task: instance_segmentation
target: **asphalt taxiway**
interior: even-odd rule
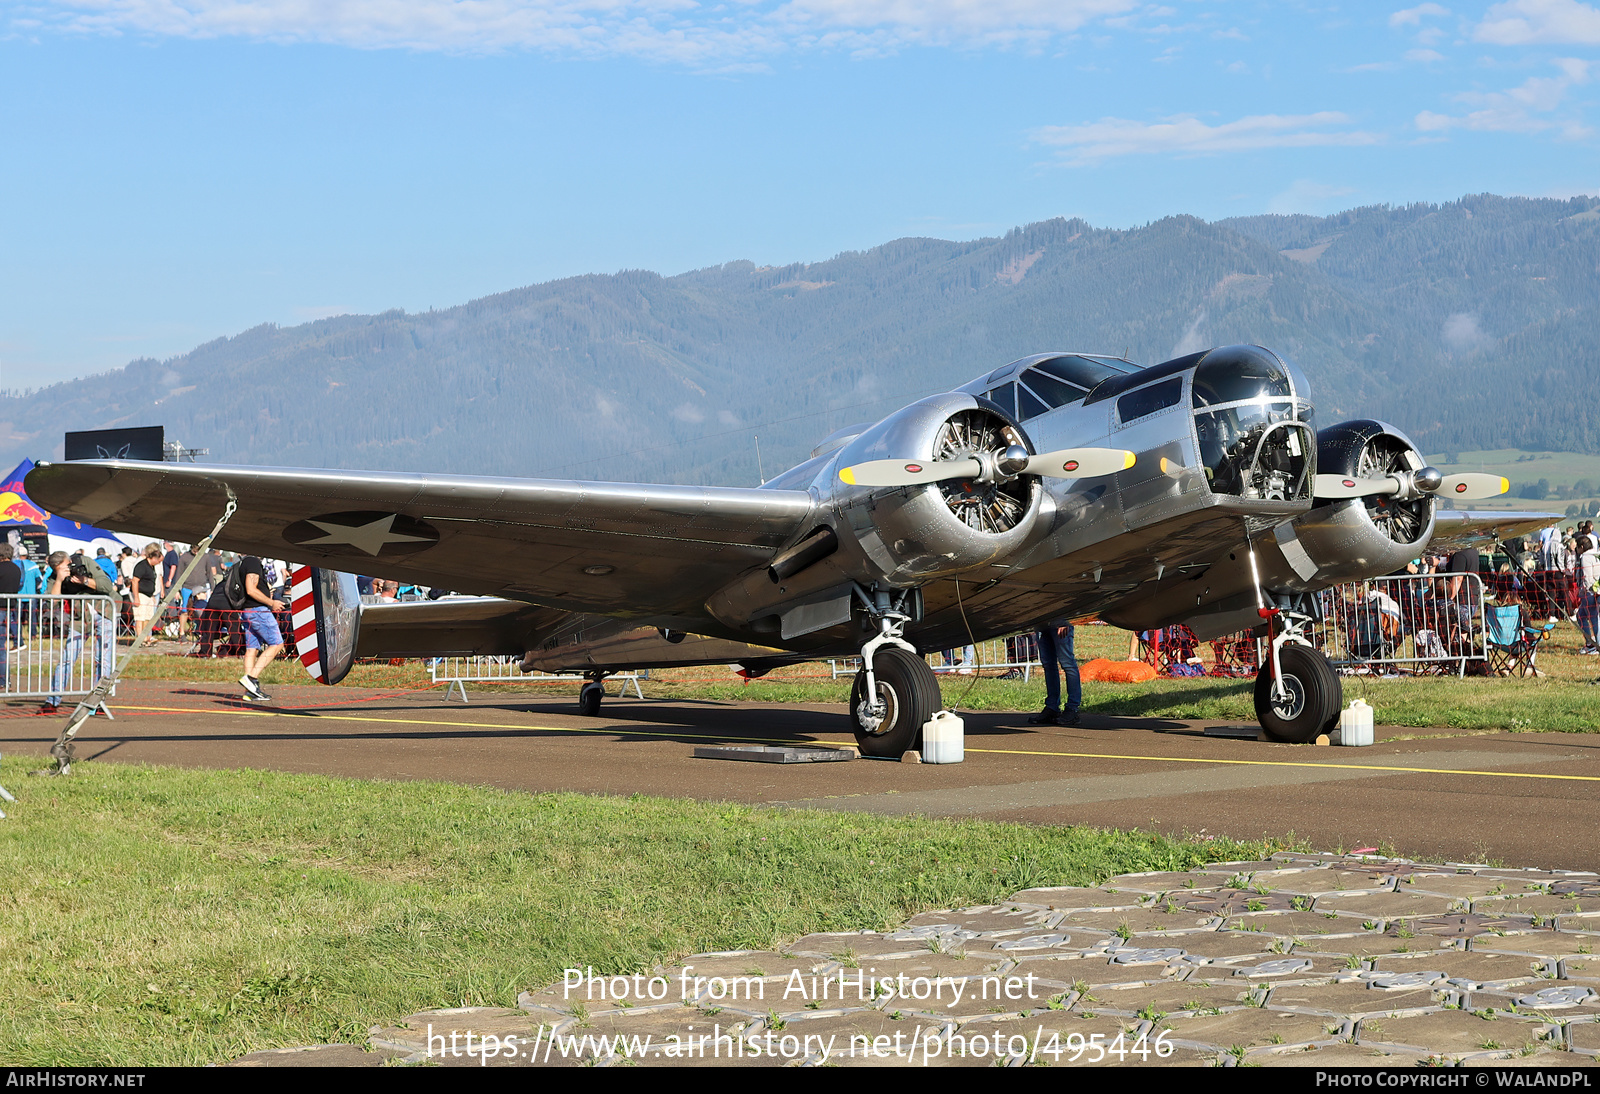
[[[812,808],[1127,828],[1248,838],[1294,836],[1320,850],[1377,847],[1407,857],[1582,870],[1600,866],[1600,830],[1593,821],[1600,790],[1600,735],[1377,729],[1378,743],[1364,748],[1300,746],[1204,737],[1202,721],[1088,716],[1076,727],[1031,727],[1024,714],[966,713],[966,761],[958,765],[914,765],[880,761],[780,765],[693,758],[694,746],[719,743],[845,743],[851,741],[842,706],[608,698],[597,718],[580,717],[570,697],[476,694],[469,705],[446,701],[441,691],[399,692],[284,686],[269,706],[245,704],[228,685],[125,681],[112,705],[115,719],[94,718],[80,736],[80,760],[276,770],[381,779],[438,779],[518,790],[657,795]],[[44,756],[65,716],[39,717],[21,703],[0,707],[0,751]]]

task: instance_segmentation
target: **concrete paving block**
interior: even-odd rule
[[[1596,1065],[1593,1057],[1567,1051],[1544,1049],[1537,1049],[1531,1054],[1483,1054],[1463,1058],[1460,1062],[1460,1067],[1502,1067],[1523,1069],[1528,1068],[1591,1069]]]
[[[1221,923],[1220,917],[1181,909],[1171,912],[1166,911],[1164,904],[1160,909],[1104,910],[1090,908],[1074,909],[1063,914],[1057,928],[1066,932],[1078,927],[1115,933],[1139,933],[1159,931],[1173,933],[1216,930]]]
[[[1339,1042],[1291,1049],[1265,1049],[1250,1053],[1246,1059],[1254,1066],[1273,1067],[1357,1068],[1361,1067],[1406,1068],[1415,1067],[1428,1059],[1428,1055],[1413,1051],[1382,1046],[1360,1046]]]
[[[1333,1039],[1342,1035],[1347,1024],[1343,1019],[1250,1007],[1212,1015],[1203,1014],[1170,1016],[1157,1023],[1157,1027],[1173,1030],[1173,1036],[1191,1042],[1207,1043],[1223,1051],[1238,1045],[1246,1049],[1282,1045],[1294,1045]]]
[[[1470,901],[1482,897],[1488,897],[1497,890],[1504,892],[1505,884],[1503,880],[1470,873],[1417,876],[1408,886],[1402,878],[1401,889],[1444,896],[1454,899]]]
[[[1217,874],[1192,871],[1180,872],[1157,872],[1119,875],[1104,882],[1100,888],[1120,892],[1138,893],[1148,896],[1195,890],[1216,889],[1226,876],[1219,878]]]
[[[1251,984],[1238,982],[1164,982],[1131,987],[1104,987],[1093,990],[1093,1000],[1083,996],[1077,1003],[1079,1007],[1140,1016],[1153,1021],[1158,1016],[1172,1016],[1199,1011],[1218,1011],[1250,1005]]]
[[[1316,899],[1313,910],[1319,912],[1336,912],[1343,915],[1356,915],[1389,921],[1401,918],[1443,914],[1452,910],[1455,902],[1452,898],[1408,890],[1404,892],[1389,892],[1356,894],[1340,893],[1324,894]]]
[[[1365,983],[1348,982],[1309,986],[1281,985],[1272,988],[1266,1005],[1274,1009],[1290,1009],[1305,1013],[1328,1014],[1359,1018],[1365,1016],[1417,1012],[1442,1007],[1441,994],[1425,988],[1397,991],[1374,990]]]
[[[1499,933],[1491,932],[1474,937],[1470,944],[1471,951],[1525,954],[1549,959],[1573,956],[1585,956],[1600,953],[1600,934],[1563,929]]]
[[[1358,914],[1349,915],[1333,912],[1305,911],[1255,913],[1231,916],[1224,921],[1221,930],[1257,933],[1284,938],[1306,937],[1349,936],[1379,933],[1379,926],[1367,927],[1368,921],[1381,926],[1382,919],[1368,919]]]
[[[282,1068],[305,1067],[381,1067],[391,1060],[402,1059],[408,1054],[390,1049],[374,1049],[364,1045],[340,1044],[320,1045],[272,1049],[250,1053],[225,1063],[229,1067],[261,1067]]]
[[[1271,889],[1289,894],[1309,896],[1314,898],[1329,895],[1348,895],[1369,894],[1393,890],[1395,883],[1393,876],[1379,872],[1371,872],[1345,867],[1330,867],[1325,869],[1278,875],[1262,878]]]
[[[1098,888],[1060,887],[1023,890],[1013,895],[1019,901],[1039,905],[1049,910],[1064,910],[1087,907],[1116,908],[1134,908],[1152,900],[1150,893],[1127,890],[1114,890],[1103,887]]]
[[[1593,985],[1575,981],[1552,979],[1540,979],[1535,982],[1503,989],[1493,989],[1470,993],[1467,1002],[1474,1009],[1490,1007],[1500,1010],[1512,1009],[1568,1018],[1600,1014],[1600,993]]]
[[[1252,958],[1264,961],[1283,956],[1275,947],[1289,948],[1276,936],[1255,932],[1231,931],[1184,934],[1180,945],[1192,963]],[[1160,936],[1152,934],[1136,935],[1130,941],[1141,945]]]
[[[1372,960],[1375,969],[1382,972],[1403,973],[1424,967],[1442,970],[1460,990],[1477,990],[1471,985],[1504,986],[1531,983],[1538,980],[1549,970],[1543,961],[1518,955],[1479,953],[1455,950],[1438,950],[1424,953],[1390,954],[1376,956]]]
[[[1544,1022],[1501,1014],[1491,1019],[1464,1010],[1446,1010],[1427,1014],[1397,1018],[1375,1017],[1364,1019],[1356,1026],[1357,1044],[1373,1042],[1426,1048],[1430,1054],[1445,1054],[1458,1057],[1487,1051],[1522,1050],[1526,1045],[1540,1045]]]

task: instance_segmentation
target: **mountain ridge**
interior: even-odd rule
[[[1054,218],[974,241],[905,238],[817,262],[763,267],[745,259],[668,276],[641,270],[581,275],[507,290],[440,310],[336,316],[288,328],[265,323],[165,360],[140,359],[118,370],[0,399],[0,460],[58,455],[63,430],[164,423],[171,435],[223,462],[749,485],[802,458],[821,436],[1030,353],[1061,349],[1122,353],[1149,364],[1207,345],[1254,341],[1286,353],[1310,376],[1320,425],[1360,415],[1392,420],[1427,449],[1593,448],[1600,439],[1600,370],[1592,351],[1600,289],[1600,221],[1593,199],[1532,199],[1474,195],[1444,205],[1372,206],[1323,217],[1266,215],[1210,222],[1179,214],[1133,229],[1099,229],[1078,218]]]

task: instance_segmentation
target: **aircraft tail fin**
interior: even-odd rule
[[[293,634],[300,661],[312,678],[323,684],[333,685],[342,681],[353,663],[359,630],[361,603],[354,575],[301,565],[292,570],[290,597]]]

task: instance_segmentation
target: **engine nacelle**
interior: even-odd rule
[[[1261,586],[1275,593],[1312,592],[1342,582],[1400,570],[1427,545],[1434,528],[1434,500],[1429,494],[1402,501],[1390,494],[1351,499],[1315,499],[1312,509],[1259,535],[1255,541]],[[1232,550],[1195,581],[1193,608],[1178,600],[1153,599],[1106,616],[1118,625],[1142,628],[1184,621],[1202,640],[1253,626],[1258,622],[1255,584],[1246,551]],[[1326,428],[1318,432],[1317,473],[1380,479],[1394,472],[1418,470],[1426,464],[1409,438],[1393,426],[1374,420],[1354,420]]]
[[[848,487],[837,479],[837,469],[876,460],[937,461],[954,460],[1020,445],[1033,455],[1033,446],[1016,422],[993,402],[961,391],[929,397],[894,413],[861,434],[841,449],[829,468],[836,486],[832,505],[841,537],[853,540],[864,564],[858,577],[900,587],[983,566],[1019,548],[1033,529],[1045,492],[1034,475],[988,483],[963,479],[899,488]]]
[[[1035,529],[1046,493],[1035,475],[985,482],[965,478],[903,487],[852,487],[838,478],[838,469],[883,458],[916,462],[959,460],[981,453],[985,459],[1015,444],[1035,453],[1030,440],[1011,417],[991,401],[962,391],[928,397],[900,410],[853,437],[827,461],[813,487],[825,500],[818,523],[765,570],[747,575],[708,599],[707,609],[730,625],[771,629],[787,638],[843,623],[852,616],[852,585],[911,588],[931,579],[984,566],[1019,549]]]
[[[1317,499],[1312,509],[1292,522],[1296,540],[1315,569],[1315,581],[1305,577],[1303,563],[1291,566],[1296,577],[1317,587],[1399,570],[1423,550],[1434,532],[1434,498],[1426,494],[1405,500],[1393,495],[1372,495],[1362,498],[1333,500]],[[1318,468],[1319,473],[1377,479],[1399,472],[1414,472],[1425,466],[1425,460],[1405,434],[1391,425],[1375,420],[1354,420],[1318,431]],[[1293,556],[1292,547],[1283,553]]]

